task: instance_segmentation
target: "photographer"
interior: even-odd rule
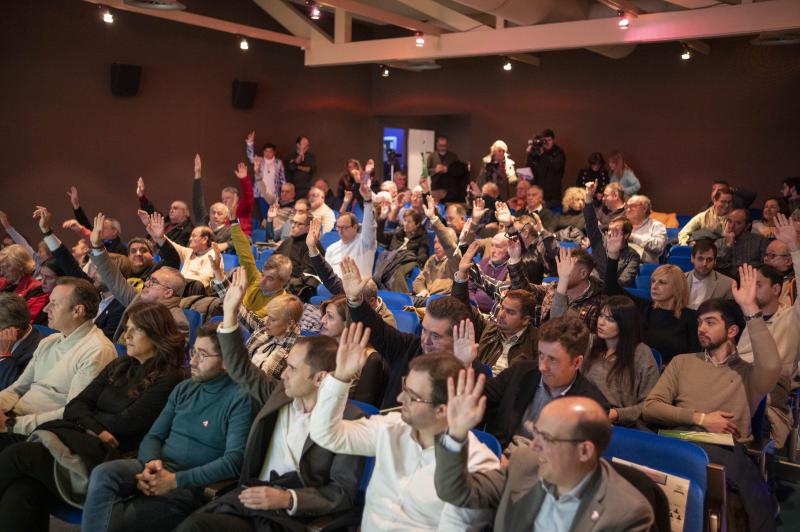
[[[555,135],[551,129],[545,129],[540,136],[535,137],[529,143],[527,150],[526,166],[531,168],[534,176],[534,182],[543,189],[545,198],[560,198],[562,193],[562,181],[565,165],[565,153],[562,148],[554,143]]]

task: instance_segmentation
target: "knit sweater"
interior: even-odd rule
[[[260,288],[260,284],[262,279],[262,275],[257,266],[248,237],[245,234],[238,222],[231,225],[231,237],[236,253],[239,258],[240,265],[244,268],[247,281],[247,286],[243,300],[243,305],[247,310],[256,314],[259,318],[263,318],[266,314],[266,306],[273,298],[286,293],[284,289],[269,295],[265,295]]]
[[[190,248],[182,246],[170,240],[171,243],[179,255],[182,263],[181,272],[185,279],[190,280],[197,280],[207,287],[214,276],[213,268],[210,258],[216,255],[215,249],[209,249],[200,256]]]
[[[699,213],[692,218],[680,231],[678,237],[678,242],[681,246],[690,244],[692,233],[700,229],[704,229],[721,235],[726,221],[726,216],[718,216],[712,206],[706,210]]]
[[[776,345],[763,319],[758,318],[750,321],[746,327],[752,340],[755,355],[753,364],[746,362],[734,351],[722,365],[714,365],[703,352],[679,355],[666,367],[661,377],[644,402],[643,416],[646,421],[671,426],[692,426],[694,413],[709,413],[720,410],[730,412],[740,433],[739,441],[751,440],[751,416],[764,396],[774,388],[780,375],[781,364]]]
[[[163,410],[140,445],[138,457],[141,462],[146,463],[152,460],[162,460],[167,468],[176,473],[177,488],[188,488],[201,487],[221,480],[238,478],[243,460],[245,445],[253,415],[250,397],[225,373],[209,381],[203,382],[187,380],[179,384],[171,393]]]
[[[91,321],[86,321],[66,337],[63,333],[54,334],[42,339],[26,369],[14,383],[0,393],[0,411],[16,413],[17,419],[14,429],[14,433],[27,435],[44,422],[61,418],[66,404],[83,391],[105,366],[117,357],[116,351],[113,345]]]

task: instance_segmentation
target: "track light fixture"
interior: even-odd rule
[[[618,23],[618,27],[622,30],[627,30],[630,25],[630,18],[628,14],[621,10],[618,13],[619,19]]]
[[[242,37],[239,42],[239,46],[241,50],[248,50],[249,48],[249,44],[246,38]]]
[[[103,9],[102,6],[97,6],[102,10],[101,17],[102,21],[107,24],[113,24],[114,22],[114,16],[110,9],[106,8],[107,9]]]
[[[691,59],[692,55],[691,49],[690,48],[687,43],[683,43],[682,48],[681,59],[685,61]]]
[[[321,17],[321,11],[317,2],[311,0],[307,1],[309,13],[309,17],[313,20],[319,20]]]
[[[424,35],[422,31],[417,31],[415,34],[416,40],[415,38],[415,43],[417,47],[423,47],[425,43]]]
[[[388,78],[390,74],[390,70],[388,66],[384,65],[379,65],[379,69],[381,73],[381,77]]]
[[[503,67],[502,67],[504,71],[511,71],[513,67],[511,60],[507,57],[504,57]]]

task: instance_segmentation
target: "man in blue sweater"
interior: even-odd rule
[[[141,443],[137,459],[116,460],[101,464],[92,471],[82,521],[82,530],[96,531],[116,530],[171,531],[189,514],[204,504],[203,487],[216,482],[238,477],[242,466],[245,445],[253,414],[250,396],[239,387],[225,371],[215,325],[209,324],[200,328],[191,355],[191,379],[180,383],[170,395],[167,404]]]

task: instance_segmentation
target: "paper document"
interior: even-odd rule
[[[684,527],[685,519],[685,514],[689,491],[690,481],[686,479],[672,475],[631,462],[614,457],[612,461],[638,469],[647,475],[660,487],[667,497],[669,505],[670,525],[671,532],[682,532]]]
[[[675,429],[663,429],[658,431],[658,435],[680,439],[693,442],[728,446],[733,448],[734,442],[732,435],[728,433],[715,433],[699,431]]]

